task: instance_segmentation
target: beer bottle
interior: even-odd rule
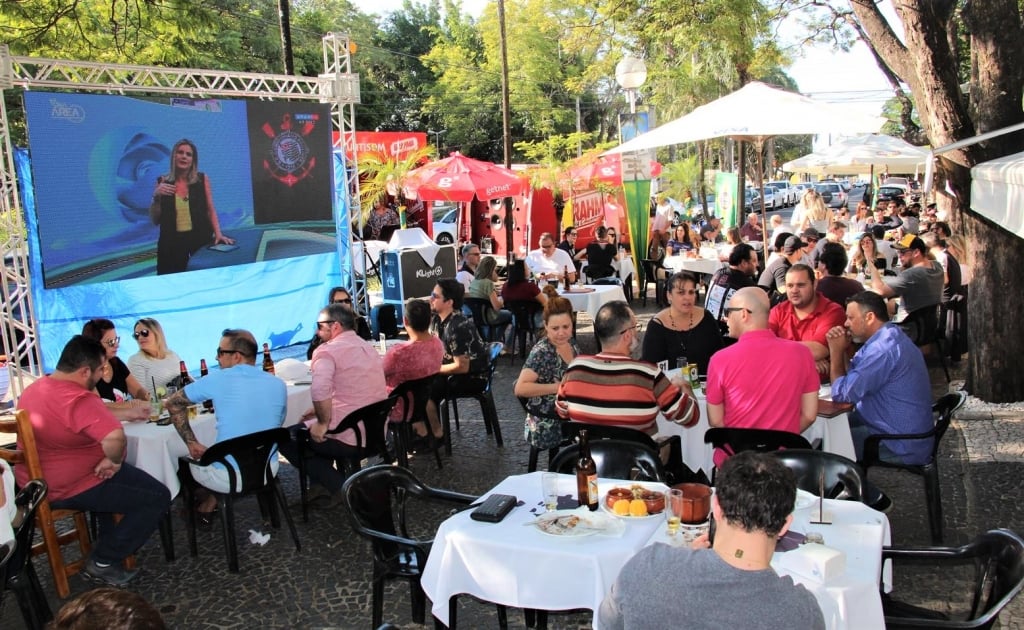
[[[205,359],[201,359],[200,372],[201,377],[204,377],[208,375],[208,368]],[[214,407],[212,400],[207,400],[203,402],[204,409],[208,411],[212,411]]]
[[[180,383],[180,388],[184,388],[188,384],[192,382],[187,370],[185,362],[183,361],[179,361]]]
[[[273,360],[270,353],[269,344],[267,343],[263,343],[263,356],[262,367],[263,371],[273,374],[275,373],[275,369]]]
[[[598,493],[596,464],[591,457],[588,438],[587,430],[582,428],[579,432],[579,458],[576,464],[576,474],[579,505],[585,505],[592,511],[596,511],[598,506]]]
[[[564,289],[566,292],[570,291],[570,279],[567,265],[564,268],[563,283],[564,281]]]

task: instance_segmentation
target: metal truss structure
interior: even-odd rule
[[[354,49],[347,34],[329,33],[323,39],[324,73],[314,77],[190,69],[181,69],[11,56],[6,45],[0,44],[0,90],[21,89],[47,89],[124,94],[162,94],[196,98],[222,97],[320,101],[332,105],[332,130],[340,133],[335,149],[344,147],[354,166],[356,153],[354,106],[360,102],[359,75],[352,72],[351,53]],[[18,396],[30,380],[42,374],[42,363],[32,296],[26,230],[15,171],[8,115],[4,100],[0,98],[0,250],[3,254],[0,318],[0,332],[8,359],[13,393]],[[354,222],[362,229],[357,168],[348,166],[342,191],[344,215],[336,217],[336,225]],[[350,240],[339,247],[343,277],[348,277],[353,297],[357,295]],[[358,303],[369,305],[364,290]]]

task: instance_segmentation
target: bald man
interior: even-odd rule
[[[746,287],[736,292],[724,312],[729,329],[729,336],[738,339],[737,343],[715,353],[709,362],[706,397],[709,425],[715,427],[757,428],[801,433],[815,421],[817,413],[819,378],[811,350],[801,343],[778,338],[769,328],[770,301],[764,291],[757,287]],[[715,464],[719,465],[728,455],[720,450],[715,452]]]

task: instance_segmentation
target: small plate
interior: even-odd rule
[[[796,499],[794,509],[796,511],[812,507],[818,503],[818,497],[811,493],[801,489],[797,489]]]
[[[605,515],[575,510],[558,510],[541,514],[536,520],[531,523],[537,530],[546,535],[560,537],[584,537],[607,532],[614,528]]]

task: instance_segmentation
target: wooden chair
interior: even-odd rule
[[[66,509],[52,509],[48,499],[43,499],[38,506],[37,523],[42,539],[32,547],[33,555],[46,554],[52,571],[55,587],[59,597],[66,598],[70,593],[68,578],[80,572],[84,566],[92,548],[85,512]],[[14,421],[8,419],[0,420],[0,432],[17,434],[21,448],[17,450],[1,449],[0,455],[12,464],[26,466],[30,479],[45,479],[38,453],[28,410],[17,410]],[[61,547],[76,542],[80,550],[78,558],[65,562]],[[74,527],[59,534],[56,529],[56,522],[72,518]]]

